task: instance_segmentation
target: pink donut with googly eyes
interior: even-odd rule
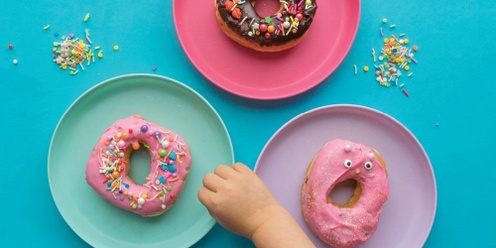
[[[302,213],[305,221],[312,232],[325,243],[337,247],[353,247],[366,242],[376,231],[384,203],[388,200],[389,190],[387,170],[384,160],[376,150],[364,145],[341,139],[334,139],[325,144],[315,156],[308,167],[301,194],[302,200]],[[354,192],[347,203],[341,204],[333,201],[330,196],[334,188],[339,184],[349,180],[356,181]]]
[[[159,125],[145,120],[139,114],[123,119],[117,120],[114,124],[104,131],[103,135],[99,138],[87,162],[86,171],[86,181],[99,195],[118,207],[145,217],[159,215],[169,210],[179,197],[191,167],[192,160],[189,148],[185,140],[178,134]],[[132,151],[140,149],[140,147],[146,147],[150,154],[150,172],[144,184],[137,184],[127,175],[131,168],[130,159]]]

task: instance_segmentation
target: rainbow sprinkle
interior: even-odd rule
[[[85,68],[83,64],[86,60],[88,66],[93,62],[95,62],[95,55],[91,47],[91,43],[89,31],[87,29],[85,32],[86,36],[85,40],[74,37],[74,34],[69,34],[71,35],[61,37],[62,41],[53,43],[53,59],[54,63],[58,64],[59,68],[65,70],[69,69],[69,75],[76,75],[81,68],[84,72]],[[98,56],[100,58],[104,57],[102,51],[99,51]]]
[[[408,97],[409,95],[404,88],[404,83],[399,82],[400,78],[403,74],[408,72],[407,77],[412,77],[411,66],[412,62],[417,65],[417,61],[414,57],[414,53],[418,51],[418,46],[409,47],[410,40],[406,38],[404,32],[396,36],[393,33],[389,38],[387,37],[383,38],[383,46],[378,54],[376,54],[376,50],[372,48],[372,54],[375,70],[376,80],[380,85],[385,87],[396,86],[402,88],[402,92]],[[380,31],[381,38],[385,36],[381,26]],[[388,20],[384,18],[382,22],[384,25]],[[390,29],[396,27],[396,25],[391,25]]]

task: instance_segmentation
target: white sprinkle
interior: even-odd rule
[[[14,59],[13,62],[14,65],[17,65],[18,64],[18,60],[16,59]]]
[[[249,24],[250,28],[255,20],[255,17],[254,19],[253,17]]]
[[[396,25],[392,24],[394,25],[390,25],[390,28],[395,28]]]
[[[354,65],[354,73],[356,76],[357,72],[357,67],[358,66]]]
[[[246,19],[249,17],[245,16],[240,23],[241,24],[243,24],[246,20]]]
[[[412,72],[407,75],[409,77],[413,75],[413,72]]]

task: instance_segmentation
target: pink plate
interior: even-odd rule
[[[428,157],[420,143],[409,130],[400,123],[388,115],[366,107],[351,105],[331,105],[312,110],[295,117],[279,129],[268,142],[262,151],[255,167],[255,171],[267,185],[281,204],[289,211],[312,240],[317,247],[326,247],[325,243],[321,241],[308,229],[301,213],[301,188],[308,165],[313,157],[327,141],[337,138],[346,139],[374,147],[380,152],[386,162],[389,174],[390,196],[380,217],[378,229],[370,239],[360,247],[422,247],[430,232],[435,216],[437,200],[436,184],[433,170]]]
[[[307,91],[327,78],[340,64],[348,52],[354,40],[358,28],[360,16],[360,0],[317,0],[318,8],[314,21],[308,32],[307,36],[295,47],[286,51],[274,53],[261,53],[243,47],[234,42],[221,31],[215,15],[214,0],[174,0],[173,5],[174,21],[179,40],[186,54],[194,65],[206,78],[219,87],[234,94],[248,98],[266,100],[286,98]]]

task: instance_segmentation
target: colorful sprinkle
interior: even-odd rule
[[[9,44],[8,47],[9,50],[12,50],[13,49],[13,45],[11,44]]]
[[[149,129],[147,125],[142,125],[140,129],[142,133],[146,133]]]
[[[88,21],[90,17],[90,13],[87,13],[84,18],[84,22],[87,22]]]
[[[374,64],[376,81],[382,86],[386,87],[395,86],[403,87],[404,83],[399,84],[398,81],[404,72],[410,72],[407,74],[408,78],[414,74],[410,71],[411,69],[411,63],[417,63],[414,57],[414,52],[418,50],[418,46],[408,47],[410,41],[403,32],[398,37],[393,34],[388,37],[384,37],[383,29],[380,27],[380,33],[383,45],[376,57],[375,49],[372,49],[372,56]],[[410,95],[402,88],[403,93],[408,97]],[[384,18],[382,22],[386,23],[388,19]],[[390,25],[390,28],[395,28],[397,25]]]
[[[85,68],[83,64],[86,60],[88,66],[95,61],[94,57],[94,53],[91,47],[91,43],[85,43],[85,41],[81,39],[74,37],[74,34],[69,34],[67,37],[63,36],[61,37],[62,41],[58,42],[53,42],[53,46],[52,50],[53,54],[53,61],[58,65],[60,69],[65,70],[69,69],[69,74],[73,76],[77,74],[80,71],[76,68],[79,67],[84,72]],[[86,41],[89,41],[89,31],[86,31]]]
[[[47,30],[50,28],[50,25],[45,25],[47,26],[43,26],[45,27],[42,29]]]
[[[119,46],[118,45],[114,45],[113,50],[114,48],[114,52],[115,51],[119,50]]]

